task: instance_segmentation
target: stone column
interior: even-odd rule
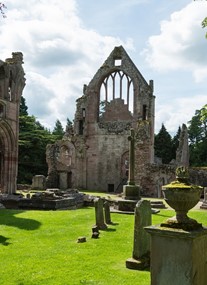
[[[135,185],[134,173],[135,167],[135,140],[134,129],[131,129],[130,132],[130,136],[128,137],[129,143],[129,175],[127,185],[124,185],[123,188],[123,195],[124,199],[131,200],[139,200],[140,198],[140,190],[138,185]]]
[[[151,225],[152,224],[151,213],[151,208],[150,201],[146,200],[141,200],[136,204],[135,211],[134,236],[133,249],[133,251],[132,258],[127,259],[126,263],[126,267],[130,269],[142,270],[143,269],[147,267],[149,267],[150,259],[150,236],[146,231],[144,228]]]

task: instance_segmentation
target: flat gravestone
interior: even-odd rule
[[[149,267],[150,257],[150,235],[146,232],[144,228],[151,225],[152,224],[151,215],[151,208],[150,201],[145,200],[141,200],[136,204],[135,211],[134,236],[133,249],[132,258],[127,259],[126,263],[126,267],[130,269],[142,270],[143,269],[147,267]]]

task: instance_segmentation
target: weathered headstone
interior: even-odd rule
[[[97,226],[96,225],[92,227],[92,234],[91,238],[97,239],[98,238],[100,233],[99,234],[99,230]]]
[[[46,188],[46,179],[44,175],[35,175],[32,180],[32,184],[31,188],[34,190],[45,190]]]
[[[104,203],[104,208],[105,222],[107,224],[112,224],[111,220],[110,207],[110,203],[109,202],[105,200]]]
[[[107,226],[104,221],[103,203],[103,199],[99,198],[95,198],[94,201],[95,211],[96,227],[97,225],[98,229],[103,230],[107,228]]]
[[[143,269],[147,267],[149,267],[150,255],[150,235],[146,232],[144,228],[151,225],[152,221],[151,220],[151,208],[150,201],[146,200],[141,200],[136,204],[135,211],[134,236],[133,251],[132,258],[127,259],[126,263],[126,267],[130,269],[142,270]]]
[[[204,187],[204,199],[202,205],[199,207],[202,209],[207,209],[207,187]]]

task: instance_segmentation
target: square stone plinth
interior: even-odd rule
[[[151,285],[207,285],[207,227],[200,230],[188,232],[181,229],[173,229],[156,226],[151,226],[145,228],[151,237]]]

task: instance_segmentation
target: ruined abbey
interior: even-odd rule
[[[174,166],[172,171],[171,167],[160,167],[154,163],[154,137],[155,97],[153,94],[153,80],[147,82],[130,58],[122,46],[115,48],[103,64],[98,70],[88,85],[84,85],[83,90],[83,94],[77,101],[77,107],[74,122],[74,128],[69,128],[62,140],[58,141],[52,145],[48,145],[46,153],[48,168],[47,186],[51,189],[55,187],[65,189],[73,187],[117,193],[122,191],[123,184],[126,184],[128,173],[129,151],[129,146],[128,137],[132,127],[135,131],[135,179],[137,184],[141,186],[143,194],[150,196],[161,196],[161,186],[174,178]]]
[[[18,162],[18,145],[19,123],[19,109],[20,101],[23,89],[25,85],[24,71],[22,67],[23,61],[23,56],[21,52],[12,53],[12,58],[5,59],[5,62],[0,60],[0,190],[2,193],[6,193],[10,194],[16,191],[17,172]]]
[[[155,101],[153,81],[146,81],[122,46],[115,48],[103,64],[98,70],[88,85],[84,85],[82,96],[77,101],[74,124],[68,127],[63,138],[55,143],[46,147],[46,158],[48,166],[48,176],[46,180],[46,187],[63,189],[74,188],[108,192],[119,193],[123,191],[123,185],[127,184],[129,165],[129,140],[130,130],[134,128],[135,142],[135,183],[140,186],[142,195],[153,197],[161,197],[161,186],[173,180],[176,166],[188,162],[187,127],[184,128],[182,143],[177,152],[177,158],[175,164],[164,165],[154,158],[154,135]],[[19,109],[21,96],[25,85],[24,71],[22,67],[23,61],[23,56],[21,52],[14,52],[12,57],[0,62],[0,192],[9,194],[15,193],[17,188],[18,148],[19,120]],[[204,171],[198,175],[198,171],[194,169],[195,184],[205,186],[201,181],[206,181],[207,173]]]

